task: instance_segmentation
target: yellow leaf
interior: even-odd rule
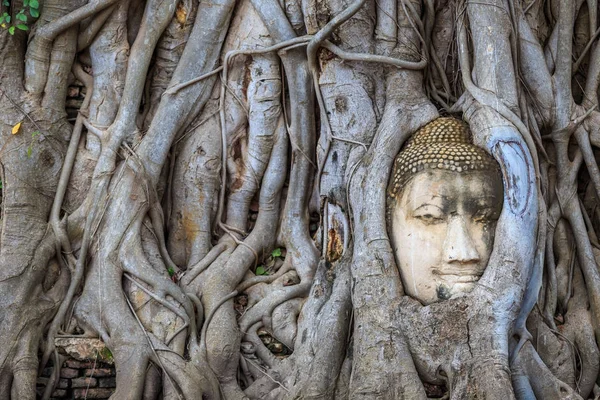
[[[12,134],[14,135],[18,133],[21,126],[22,122],[20,122],[18,123],[12,127]]]

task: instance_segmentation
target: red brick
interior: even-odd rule
[[[114,377],[110,377],[108,378],[102,378],[98,379],[99,383],[99,387],[108,388],[116,388],[116,380]]]
[[[68,359],[70,360],[65,361],[64,366],[71,368],[78,369],[94,368],[94,362],[92,361],[81,361],[72,359]]]
[[[74,378],[78,376],[79,375],[79,371],[76,369],[66,368],[62,368],[61,371],[60,376],[64,378]]]
[[[93,387],[97,386],[97,380],[94,378],[87,377],[85,378],[81,377],[83,378],[78,378],[71,380],[71,387],[76,388],[82,388]]]
[[[115,375],[114,374],[114,370],[109,368],[98,368],[94,369],[86,369],[85,374],[85,376],[102,377],[106,377]]]
[[[49,378],[42,377],[38,377],[36,381],[36,386],[43,386],[43,387],[47,386],[47,384],[49,380]]]
[[[52,393],[52,397],[57,398],[62,398],[66,397],[67,393],[67,391],[63,389],[57,389]]]
[[[114,391],[113,389],[97,388],[91,388],[87,390],[84,388],[82,389],[76,389],[73,391],[74,399],[102,399],[110,397]]]
[[[65,389],[69,387],[69,380],[67,379],[60,379],[58,383],[57,387],[61,389]]]

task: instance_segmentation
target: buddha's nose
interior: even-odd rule
[[[451,217],[449,222],[446,239],[444,245],[444,254],[446,262],[451,263],[475,263],[480,261],[480,256],[476,248],[466,223],[464,216],[459,215]]]

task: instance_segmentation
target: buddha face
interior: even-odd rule
[[[391,234],[393,247],[406,293],[426,305],[438,301],[448,299],[457,294],[471,291],[485,270],[492,251],[496,223],[501,212],[503,197],[503,186],[498,172],[472,171],[460,173],[439,169],[420,171],[407,183],[391,210]]]

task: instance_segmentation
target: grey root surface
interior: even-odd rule
[[[600,171],[597,160],[600,143],[598,0],[68,0],[10,0],[0,4],[0,178],[2,184],[0,247],[0,400],[49,399],[57,385],[64,356],[56,345],[80,338],[100,339],[101,357],[115,362],[116,388],[111,400],[274,399],[599,399],[600,339]],[[426,305],[405,294],[387,226],[387,186],[396,155],[414,132],[442,115],[467,121],[475,143],[496,159],[502,172],[503,198],[489,262],[473,290]],[[83,88],[75,108],[67,98],[73,86]],[[52,377],[40,380],[41,370],[54,365]]]

